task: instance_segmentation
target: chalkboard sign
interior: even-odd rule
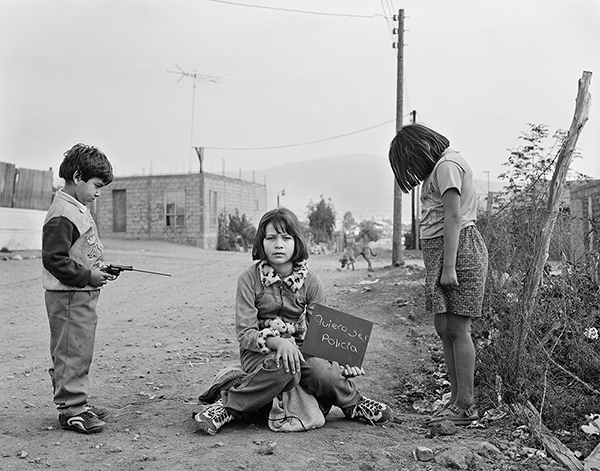
[[[361,367],[372,330],[373,323],[355,316],[318,304],[316,304],[311,316],[304,342],[301,347],[301,351],[306,354],[337,362],[343,366],[347,365]]]

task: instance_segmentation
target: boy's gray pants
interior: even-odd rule
[[[51,378],[54,391],[54,401],[60,413],[71,416],[84,412],[88,400],[89,380],[89,371],[93,356],[97,319],[96,308],[99,297],[100,290],[84,291],[47,291],[45,293],[45,301],[49,320],[50,332],[50,350],[53,366],[48,370]]]

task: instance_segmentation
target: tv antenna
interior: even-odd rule
[[[171,73],[175,73],[182,76],[175,82],[178,83],[186,77],[192,78],[193,90],[192,104],[191,127],[190,144],[188,160],[188,172],[191,172],[191,159],[193,144],[194,119],[195,109],[195,97],[196,85],[198,81],[202,81],[215,83],[219,83],[220,77],[217,77],[208,75],[198,74],[195,69],[192,73],[186,72],[180,67],[176,64],[178,71],[174,71],[168,70],[167,72]]]

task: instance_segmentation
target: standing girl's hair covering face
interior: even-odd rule
[[[309,258],[307,246],[304,238],[302,226],[294,213],[286,208],[278,208],[265,213],[260,220],[254,242],[252,252],[252,256],[253,260],[267,260],[263,245],[266,234],[266,229],[270,222],[278,233],[286,233],[294,237],[295,245],[294,253],[290,261],[294,264]]]
[[[443,151],[449,147],[450,143],[446,137],[421,124],[409,124],[401,128],[391,142],[389,154],[389,160],[397,182],[400,188],[404,193],[408,193],[412,188],[419,184],[430,174]]]

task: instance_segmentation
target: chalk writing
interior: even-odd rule
[[[334,346],[342,349],[349,350],[355,353],[358,353],[357,347],[351,343],[346,341],[341,341],[337,338],[332,338],[327,334],[323,334],[322,339],[323,342],[327,342],[330,346]]]
[[[338,324],[332,321],[331,319],[325,320],[322,315],[318,314],[313,316],[313,320],[319,324],[323,328],[329,328],[335,330],[339,330],[347,335],[348,337],[355,338],[355,337],[367,343],[370,336],[365,334],[354,329],[350,330],[346,325],[342,324]]]
[[[341,365],[348,365],[361,367],[372,330],[372,322],[328,307],[317,304],[314,309],[308,325],[307,333],[301,348],[303,352],[309,355],[316,356],[332,361],[336,361]]]

